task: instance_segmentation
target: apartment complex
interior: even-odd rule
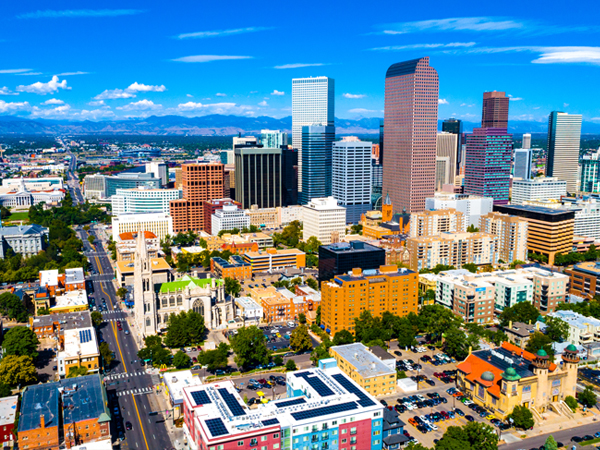
[[[424,269],[430,269],[439,264],[455,266],[459,268],[468,263],[479,265],[494,265],[498,263],[499,255],[499,237],[491,234],[479,232],[475,233],[462,232],[464,233],[442,233],[438,235],[414,238],[410,238],[405,242],[410,254],[410,269],[417,271]]]
[[[527,242],[527,247],[529,252],[541,254],[548,258],[548,263],[553,264],[556,253],[561,253],[565,254],[570,252],[573,244],[574,226],[575,211],[571,211],[559,210],[532,206],[506,205],[495,205],[494,210],[498,212],[520,217],[528,221]]]
[[[410,219],[410,237],[413,238],[427,236],[437,235],[441,233],[453,233],[467,231],[464,227],[464,217],[462,213],[451,208],[438,210],[425,210],[420,212],[412,213]]]
[[[600,294],[600,263],[595,261],[589,261],[576,264],[571,268],[566,269],[564,272],[570,276],[570,293],[587,299],[591,299]]]
[[[260,304],[263,310],[265,321],[269,323],[274,322],[280,322],[290,320],[296,320],[300,314],[304,314],[308,317],[310,313],[314,313],[321,303],[321,294],[307,286],[296,286],[295,291],[292,292],[285,288],[276,288],[273,286],[269,286],[263,289],[258,287],[251,289],[250,295],[253,300]]]
[[[436,303],[440,304],[452,310],[454,314],[462,318],[465,322],[470,323],[485,324],[493,321],[494,315],[494,311],[495,289],[494,285],[482,279],[467,279],[465,271],[448,271],[439,273],[437,278],[436,299]]]
[[[117,189],[116,194],[111,197],[112,215],[147,213],[170,213],[170,200],[182,199],[182,191],[178,189],[151,189],[142,187],[133,189]]]
[[[434,210],[453,209],[463,214],[464,224],[461,230],[465,230],[471,225],[478,228],[481,216],[487,214],[493,210],[493,199],[488,197],[483,197],[463,194],[445,193],[435,193],[434,197],[427,198],[425,202],[425,210]]]
[[[306,265],[306,254],[298,249],[282,249],[268,248],[264,250],[246,252],[243,256],[244,261],[251,265],[251,273],[264,272],[276,270],[282,270],[290,267],[298,269],[303,269]]]
[[[319,247],[319,271],[318,278],[319,282],[332,280],[337,275],[347,274],[357,267],[363,270],[377,269],[381,266],[386,265],[386,250],[360,241],[353,241],[349,243],[342,242],[328,245],[323,245]]]
[[[600,192],[600,150],[590,154],[584,155],[581,162],[581,178],[580,191],[588,193],[596,193]]]
[[[549,316],[560,319],[568,324],[568,334],[566,340],[572,344],[577,346],[581,346],[595,342],[600,342],[600,320],[593,317],[587,317],[573,311],[565,310],[551,313]]]
[[[220,279],[231,278],[241,281],[247,280],[252,278],[252,270],[251,265],[244,260],[240,255],[232,255],[227,261],[220,257],[215,257],[211,258],[210,263],[211,272],[213,273],[215,277]]]
[[[336,199],[332,197],[327,197],[323,198],[314,198],[307,204],[303,206],[303,241],[307,241],[311,236],[315,236],[323,245],[325,245],[340,241],[344,237],[346,229],[346,211],[344,207],[338,206]]]
[[[560,200],[562,196],[566,196],[567,192],[567,182],[554,177],[538,177],[531,179],[518,179],[513,180],[511,202],[512,205],[522,205],[525,201],[540,200]]]
[[[149,213],[147,214],[125,214],[117,216],[112,216],[112,226],[113,240],[117,241],[119,236],[124,233],[135,233],[149,231],[162,241],[166,235],[174,236],[173,217],[167,213]]]
[[[250,219],[250,224],[262,228],[271,228],[269,229],[279,228],[278,213],[278,208],[259,208],[258,205],[251,205],[250,209],[246,209],[246,213]]]
[[[359,317],[362,311],[367,310],[374,316],[380,316],[384,311],[389,311],[398,316],[405,316],[412,312],[417,313],[418,281],[418,274],[408,269],[400,269],[396,266],[382,266],[377,270],[368,270],[363,272],[360,268],[355,268],[350,274],[336,275],[333,280],[321,282],[321,293],[322,297],[321,316],[326,332],[332,335],[343,329],[354,333],[354,319]]]
[[[527,261],[527,238],[528,222],[522,218],[496,212],[491,212],[486,215],[481,217],[479,231],[497,236],[499,239],[498,243],[499,259],[506,263],[510,263],[517,260],[522,261]]]

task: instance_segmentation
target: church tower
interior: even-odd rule
[[[386,223],[391,221],[393,216],[393,206],[390,198],[389,193],[388,193],[382,205],[382,222]]]
[[[141,331],[143,337],[156,334],[156,302],[152,272],[151,262],[148,254],[144,231],[138,231],[137,238],[134,266],[134,320]]]
[[[562,355],[563,366],[563,370],[566,371],[567,375],[562,391],[563,401],[568,395],[575,397],[576,395],[577,380],[579,357],[577,348],[571,343],[564,351]]]
[[[551,400],[548,396],[551,391],[551,387],[549,383],[548,375],[551,362],[547,353],[544,349],[540,349],[535,355],[534,359],[532,362],[533,372],[537,377],[538,384],[537,387],[537,394],[534,406],[538,411],[543,412],[548,404]]]

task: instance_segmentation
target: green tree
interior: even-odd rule
[[[316,310],[315,323],[317,325],[321,325],[321,306],[319,305]]]
[[[312,237],[309,237],[304,246],[304,251],[307,253],[317,253],[319,249],[319,247],[323,244],[314,236],[310,236]]]
[[[66,378],[73,378],[87,375],[88,371],[88,368],[84,366],[73,366],[69,368],[69,370],[68,374]]]
[[[187,354],[180,350],[174,356],[173,361],[173,365],[178,369],[182,369],[191,367],[191,363],[192,363],[191,359]]]
[[[516,260],[509,264],[510,269],[515,269],[517,266],[526,264],[526,262],[520,260]]]
[[[3,347],[6,355],[12,355],[21,356],[25,355],[31,357],[32,359],[36,359],[38,355],[37,348],[39,344],[39,341],[35,333],[29,328],[22,326],[12,327],[4,336]]]
[[[0,383],[0,398],[2,398],[7,397],[12,395],[12,390],[10,386],[8,384]]]
[[[421,330],[428,334],[432,335],[435,339],[439,340],[442,336],[442,334],[452,327],[458,327],[462,325],[462,320],[449,309],[439,304],[432,305],[426,305],[422,307],[419,313],[419,319]]]
[[[99,327],[102,323],[103,322],[103,318],[102,314],[98,311],[94,311],[92,312],[91,313],[91,318],[92,322],[95,327]]]
[[[587,385],[584,389],[584,391],[580,393],[578,397],[581,404],[588,408],[595,406],[597,402],[597,396],[591,386]]]
[[[93,245],[94,241],[95,241],[95,237],[91,235],[88,235],[87,239],[89,242],[89,243]]]
[[[285,364],[286,371],[293,371],[297,370],[297,367],[295,362],[293,359],[289,359],[286,363],[286,366]]]
[[[239,281],[237,279],[227,277],[224,279],[225,293],[229,295],[230,295],[234,298],[238,296],[241,291],[241,285]]]
[[[128,292],[127,288],[123,287],[120,287],[116,292],[117,296],[118,296],[123,300],[124,300]]]
[[[550,337],[536,330],[530,337],[528,341],[525,349],[530,352],[536,354],[541,348],[547,353],[551,360],[555,359],[554,358],[554,351],[552,347],[553,342]]]
[[[478,265],[472,263],[462,264],[462,268],[467,270],[472,273],[477,273],[478,269]]]
[[[44,307],[41,308],[37,310],[37,315],[40,316],[48,315],[50,314],[50,310],[48,308]]]
[[[196,344],[202,341],[206,330],[203,316],[195,311],[192,310],[188,311],[184,311],[178,314],[171,314],[168,320],[167,328],[167,332],[164,343],[167,347],[174,348],[178,348]]]
[[[333,338],[333,345],[337,346],[340,345],[344,345],[349,344],[354,342],[354,337],[348,330],[342,329],[335,334]]]
[[[100,342],[99,348],[101,357],[103,362],[105,366],[110,366],[110,365],[114,359],[113,353],[110,349],[109,345],[106,341],[101,343]]]
[[[531,429],[534,425],[534,421],[533,416],[531,412],[527,406],[521,405],[517,405],[509,416],[513,421],[515,427],[523,429]]]
[[[0,216],[1,220],[6,220],[10,217],[11,213],[9,209],[4,206],[1,206],[0,209]]]
[[[558,445],[556,441],[551,434],[546,440],[544,446],[544,450],[558,450]]]
[[[569,406],[572,411],[575,412],[578,406],[578,403],[576,399],[572,396],[567,396],[565,399],[565,403]]]
[[[304,313],[300,313],[298,317],[298,321],[299,323],[304,325],[307,322],[306,317]]]
[[[283,366],[283,358],[279,355],[278,355],[273,358],[273,360],[274,364],[278,367]]]
[[[309,350],[313,348],[313,344],[308,332],[308,328],[304,325],[300,325],[293,330],[290,337],[290,346],[293,350],[297,352],[301,352]]]
[[[310,358],[314,365],[318,365],[318,361],[322,359],[330,358],[329,351],[329,347],[331,346],[331,342],[327,339],[327,341],[324,341],[316,347],[314,349],[311,354]]]
[[[308,286],[316,291],[320,290],[319,289],[318,281],[313,278],[307,278],[306,283]]]
[[[8,385],[12,387],[21,386],[33,383],[37,381],[37,372],[32,358],[28,356],[6,355],[0,362],[0,383]]]
[[[479,232],[479,228],[475,227],[475,225],[469,225],[467,228],[467,232],[472,233],[474,233]]]
[[[198,355],[198,361],[202,364],[208,366],[207,369],[212,372],[218,369],[222,369],[227,367],[228,361],[228,347],[226,343],[221,343],[217,349],[207,351],[203,352]]]
[[[444,344],[444,348],[447,353],[458,360],[463,360],[469,355],[469,346],[474,350],[478,350],[478,341],[476,336],[471,337],[466,335],[462,330],[454,326],[453,326],[446,330]]]
[[[20,297],[8,292],[6,292],[0,295],[0,313],[5,316],[18,322],[22,323],[27,322],[29,316],[26,308],[19,298]],[[19,267],[21,263],[19,259]],[[21,270],[18,267],[17,270]]]
[[[514,322],[531,323],[535,323],[540,314],[539,310],[530,302],[524,301],[525,302],[520,302],[513,306],[504,309],[499,317],[500,322],[503,327],[508,326],[510,321]]]
[[[257,326],[251,326],[238,329],[238,333],[230,339],[232,349],[235,355],[235,361],[238,366],[245,368],[259,364],[268,364],[268,355],[269,353],[266,344],[266,339],[262,331]]]
[[[411,441],[406,447],[406,450],[431,450],[419,443],[415,443]]]
[[[557,317],[546,316],[545,320],[546,328],[545,333],[552,341],[557,342],[563,342],[567,339],[569,332],[569,325],[564,321]]]
[[[486,424],[479,422],[471,422],[462,427],[451,426],[447,429],[442,438],[435,445],[435,450],[459,450],[463,449],[480,450],[496,450],[498,447],[498,436],[493,428]]]

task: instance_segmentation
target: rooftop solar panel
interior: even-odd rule
[[[274,418],[275,419],[270,419],[260,422],[263,424],[261,425],[268,426],[278,424],[280,424],[279,423],[278,419]]]
[[[191,395],[193,399],[197,405],[204,405],[212,402],[208,395],[205,391],[195,391],[197,392],[192,392]]]
[[[356,386],[342,374],[335,374],[331,376],[343,387],[349,392],[353,393],[359,397],[359,405],[366,407],[375,405],[375,402],[366,395],[360,388]]]
[[[311,372],[302,372],[295,375],[305,379],[310,386],[322,397],[331,396],[336,394],[316,375],[310,376]]]
[[[276,403],[276,406],[281,408],[284,407],[296,405],[304,403],[306,403],[306,401],[304,398],[300,397],[300,398],[279,402]]]
[[[302,411],[291,413],[292,417],[296,420],[303,420],[311,418],[353,410],[358,409],[358,405],[354,402],[348,402],[346,403],[338,404]]]
[[[212,418],[214,419],[209,419],[205,422],[211,435],[214,437],[220,436],[229,434],[221,418]]]
[[[221,388],[217,390],[227,405],[229,409],[234,416],[239,416],[246,415],[245,411],[236,399],[235,396],[230,393],[225,388]]]
[[[91,341],[91,330],[80,330],[79,332],[80,338],[80,342],[82,343],[86,343]]]

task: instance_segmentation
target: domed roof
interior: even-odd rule
[[[572,352],[576,352],[578,351],[576,347],[572,344],[569,344],[571,345],[567,346],[566,350]]]
[[[548,355],[546,351],[542,348],[539,351],[538,349],[537,356],[542,357],[547,357]]]
[[[486,371],[482,373],[481,378],[482,380],[489,381],[493,381],[494,379],[494,375],[493,373],[489,371]]]
[[[521,378],[517,373],[515,369],[511,366],[506,369],[506,370],[502,375],[503,378],[509,381],[516,381],[520,379]]]

